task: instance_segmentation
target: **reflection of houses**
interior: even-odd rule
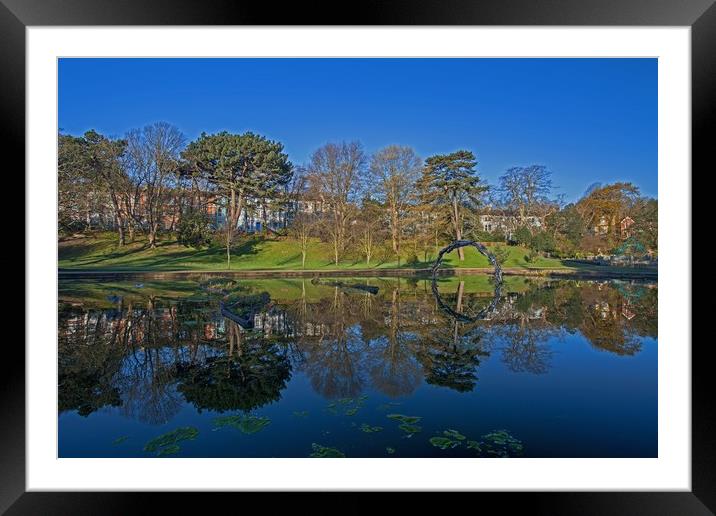
[[[635,312],[631,310],[631,306],[629,303],[625,303],[622,307],[622,314],[627,320],[631,320],[632,319],[636,316]]]
[[[517,302],[520,296],[516,295],[508,294],[494,311],[487,313],[483,319],[487,321],[504,321],[516,319],[533,321],[538,320],[543,320],[546,316],[546,308],[539,306],[531,306],[526,309],[518,307]]]

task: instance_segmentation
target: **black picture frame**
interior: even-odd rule
[[[692,171],[708,172],[716,109],[716,0],[488,0],[443,0],[363,1],[353,12],[339,9],[338,3],[279,3],[220,0],[212,2],[193,0],[105,0],[0,0],[0,133],[5,144],[18,157],[17,170],[24,170],[25,122],[25,30],[26,26],[99,25],[552,25],[691,26],[692,55]],[[712,514],[716,509],[716,431],[711,394],[714,390],[714,379],[707,356],[710,339],[692,343],[692,492],[590,493],[479,493],[486,500],[497,501],[505,511],[522,504],[535,514]],[[0,377],[4,424],[0,426],[0,510],[12,514],[69,514],[146,513],[149,500],[159,500],[164,510],[175,503],[188,513],[196,502],[185,494],[25,492],[25,357],[23,347],[7,344]],[[364,501],[348,502],[343,497],[340,511],[362,512]],[[227,494],[223,496],[249,496],[245,494]]]

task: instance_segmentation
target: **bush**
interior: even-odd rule
[[[480,231],[476,231],[473,233],[473,237],[476,241],[483,242],[505,242],[506,238],[505,234],[500,230],[492,232]]]
[[[502,246],[495,246],[492,252],[499,265],[503,265],[509,257],[510,253],[508,249]]]
[[[554,252],[556,249],[556,243],[553,237],[549,232],[545,231],[540,232],[535,234],[531,239],[530,246],[533,250],[541,252]]]
[[[515,231],[512,236],[512,240],[516,243],[520,245],[526,246],[530,246],[532,239],[532,235],[530,231],[527,227],[522,226]]]
[[[186,247],[191,247],[199,249],[210,245],[212,237],[212,229],[208,216],[202,212],[195,211],[183,215],[179,223],[177,230],[177,236],[178,242]]]

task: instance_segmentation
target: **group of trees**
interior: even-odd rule
[[[120,247],[141,231],[150,247],[156,247],[161,232],[176,235],[178,242],[195,247],[209,245],[217,236],[226,251],[228,267],[241,216],[256,213],[266,229],[269,214],[282,213],[283,230],[294,237],[304,262],[316,238],[329,244],[336,264],[350,254],[370,264],[378,255],[383,260],[425,260],[446,242],[460,238],[517,243],[530,247],[534,252],[568,256],[613,250],[625,240],[624,217],[632,217],[628,236],[638,241],[640,249],[657,250],[657,200],[640,197],[637,187],[628,182],[593,186],[576,203],[566,204],[555,196],[550,170],[540,165],[510,168],[491,186],[478,173],[476,156],[468,149],[421,159],[409,146],[390,145],[369,156],[358,141],[329,143],[316,150],[305,166],[293,166],[281,143],[251,132],[203,134],[190,143],[176,127],[162,121],[130,132],[123,138],[109,138],[91,130],[79,137],[63,134],[59,135],[59,222],[61,234],[96,228],[116,230]],[[480,215],[491,214],[510,221],[488,231],[480,221]],[[209,205],[222,216],[210,220]]]
[[[126,233],[132,240],[137,229],[146,233],[149,247],[155,248],[160,231],[176,232],[181,227],[180,238],[190,245],[207,244],[206,232],[211,229],[206,214],[208,203],[223,207],[224,218],[223,231],[228,263],[236,229],[241,213],[252,203],[251,208],[266,212],[268,202],[286,202],[286,188],[293,174],[293,168],[281,144],[250,132],[235,134],[225,132],[209,135],[202,133],[199,138],[187,144],[185,136],[175,127],[164,121],[131,131],[122,139],[108,138],[92,130],[79,137],[59,134],[58,172],[59,180],[59,223],[61,232],[91,229],[94,223],[117,230],[119,247],[126,243]]]

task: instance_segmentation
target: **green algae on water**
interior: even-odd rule
[[[430,438],[429,442],[435,447],[445,450],[461,445],[460,441],[453,440],[446,437],[435,436]]]
[[[383,430],[383,427],[379,426],[372,426],[365,423],[364,423],[360,426],[360,430],[366,433],[372,433],[379,432]]]
[[[194,427],[180,427],[170,432],[163,434],[148,442],[144,447],[144,451],[151,452],[158,452],[159,456],[168,454],[169,453],[177,453],[180,449],[178,445],[179,442],[187,440],[194,440],[200,432]]]
[[[312,443],[312,447],[313,451],[310,455],[310,457],[319,458],[345,458],[345,454],[339,450],[335,448],[322,446],[316,443]]]
[[[476,450],[478,453],[482,451],[480,445],[477,441],[472,440],[468,440],[467,443],[467,448]]]
[[[258,432],[270,424],[271,420],[269,418],[250,415],[237,414],[237,415],[219,417],[214,419],[214,426],[218,428],[226,427],[230,427],[240,431],[245,434],[253,434]]]
[[[457,431],[452,429],[448,429],[443,432],[444,435],[449,438],[460,440],[465,440],[466,438],[465,436],[461,434]]]
[[[158,456],[165,456],[177,454],[180,451],[181,447],[175,444],[174,445],[170,445],[159,450],[157,457]]]
[[[399,425],[399,429],[411,435],[422,431],[422,427],[416,425],[412,425],[407,423],[402,423],[404,424]]]
[[[419,416],[408,416],[401,414],[389,414],[385,417],[399,421],[405,424],[414,424],[420,421],[423,418]]]

